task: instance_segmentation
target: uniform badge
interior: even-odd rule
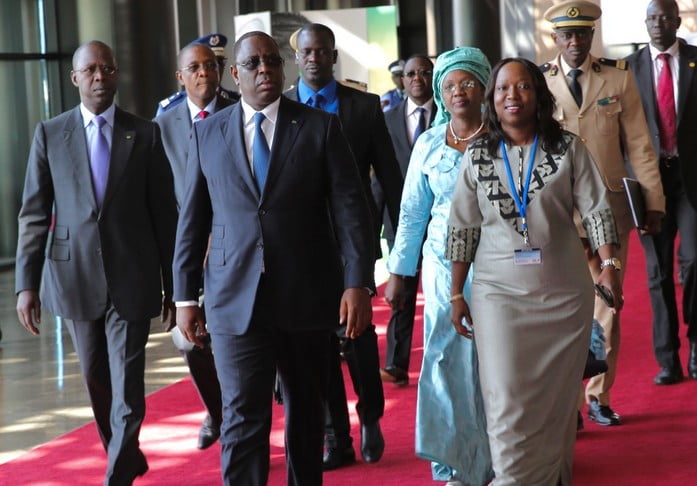
[[[604,106],[618,102],[620,100],[620,96],[618,95],[615,95],[601,99],[597,100],[597,104],[601,106]]]
[[[580,13],[579,9],[576,7],[570,7],[566,12],[568,17],[573,18],[578,17]]]
[[[214,35],[210,37],[209,41],[209,45],[212,47],[217,46],[220,42],[220,38],[218,35]]]

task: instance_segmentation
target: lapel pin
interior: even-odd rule
[[[132,135],[126,135],[126,140],[130,140],[134,137]]]
[[[692,68],[694,68],[696,65],[697,64],[693,61],[689,63],[689,67]]]
[[[295,120],[291,120],[291,124],[297,124],[297,121]]]

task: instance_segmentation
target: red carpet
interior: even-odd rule
[[[697,381],[686,381],[676,386],[658,387],[652,381],[657,369],[651,347],[651,313],[646,286],[643,251],[637,239],[633,237],[624,292],[627,304],[623,315],[622,348],[617,382],[613,390],[613,407],[622,415],[623,425],[619,427],[600,427],[587,420],[584,430],[579,433],[576,452],[574,485],[688,485],[697,483]],[[219,484],[219,445],[202,452],[195,449],[198,427],[203,417],[202,408],[189,380],[184,380],[148,396],[147,417],[140,438],[151,469],[146,476],[136,481],[135,485],[204,485]],[[385,385],[386,409],[382,425],[386,441],[386,451],[380,463],[370,465],[359,461],[356,465],[326,473],[324,483],[328,486],[344,486],[349,484],[419,486],[432,484],[429,463],[415,457],[413,451],[416,384],[421,357],[421,321],[417,320],[410,374],[411,385],[401,389]],[[0,465],[0,485],[64,486],[101,484],[105,461],[94,425],[90,424],[43,445],[7,463]],[[282,422],[282,409],[276,406],[274,426],[271,438],[272,451],[270,486],[285,485]],[[384,330],[389,314],[381,299],[375,299],[375,320],[379,328],[381,351],[384,351]],[[359,450],[360,435],[355,413],[352,418],[355,449]],[[353,410],[355,399],[347,377],[347,389]],[[687,361],[683,329],[683,365]]]

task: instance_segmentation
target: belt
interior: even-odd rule
[[[677,166],[679,162],[679,157],[677,156],[661,156],[660,158],[660,162],[666,167],[671,168],[669,167]]]

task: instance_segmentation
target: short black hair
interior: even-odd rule
[[[420,54],[416,53],[418,54],[413,54],[408,57],[405,61],[405,66],[410,60],[415,59],[420,59],[424,60],[430,65],[432,70],[434,68],[434,64],[430,57],[424,54]]]
[[[303,25],[300,29],[298,33],[298,37],[304,32],[322,33],[327,35],[330,39],[332,48],[335,48],[336,43],[334,34],[332,30],[327,26],[323,24],[317,23],[308,23]]]
[[[277,42],[273,38],[273,37],[264,32],[260,31],[251,31],[244,34],[237,39],[233,47],[233,58],[234,62],[236,62],[242,42],[248,38],[257,36],[261,37],[265,37],[271,40],[276,47],[280,54],[280,49]]]

